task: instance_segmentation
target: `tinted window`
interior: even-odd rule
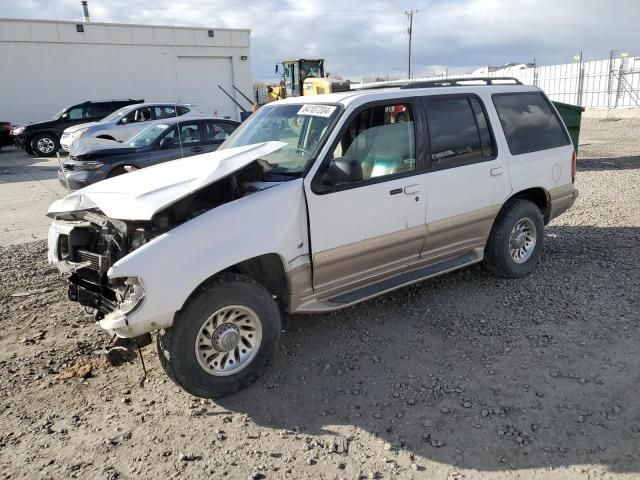
[[[473,96],[469,98],[476,120],[477,127],[480,135],[481,145],[484,158],[485,157],[494,157],[496,153],[494,144],[484,111],[479,100]]]
[[[540,150],[569,145],[569,140],[559,121],[548,102],[541,93],[521,93],[523,94],[493,95],[493,101],[499,116],[511,153],[515,155]]]
[[[412,107],[407,104],[390,104],[373,107],[362,111],[352,120],[333,152],[333,158],[345,157],[356,161],[361,165],[363,174],[362,180],[413,171],[416,167],[414,125]]]
[[[454,98],[439,98],[429,99],[424,102],[427,116],[430,139],[432,167],[436,169],[453,167],[470,163],[475,161],[482,160],[483,152],[475,116],[467,97],[456,97]]]
[[[179,106],[178,108],[177,106],[178,115],[180,116],[185,114],[191,111],[189,109],[185,107]]]
[[[69,117],[70,120],[78,120],[82,119],[87,118],[87,112],[85,108],[83,107],[74,107],[70,109],[69,109],[67,113]]]
[[[111,113],[116,110],[117,107],[111,103],[97,103],[93,104],[89,107],[90,109],[90,113],[92,117],[98,117],[102,118],[105,117]]]
[[[154,107],[155,114],[155,118],[157,119],[161,119],[173,117],[176,117],[176,108],[173,106],[158,106]]]

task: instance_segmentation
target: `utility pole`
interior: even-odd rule
[[[405,14],[409,20],[409,28],[407,29],[407,33],[409,37],[408,48],[408,78],[411,79],[411,57],[412,37],[412,33],[413,15],[419,12],[416,10],[405,10]]]

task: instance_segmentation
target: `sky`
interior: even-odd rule
[[[583,50],[585,60],[608,58],[610,50],[628,51],[633,55],[640,55],[640,36],[637,32],[640,15],[640,0],[369,0],[365,2],[354,0],[88,0],[92,21],[185,26],[251,28],[251,58],[254,80],[275,81],[274,65],[285,58],[325,58],[326,72],[356,81],[364,77],[386,76],[406,78],[407,67],[408,21],[405,10],[414,10],[412,70],[415,77],[444,73],[446,68],[451,73],[464,73],[484,65],[498,65],[510,62],[547,64],[570,63],[576,54]],[[0,0],[0,17],[67,20],[82,20],[80,0]]]

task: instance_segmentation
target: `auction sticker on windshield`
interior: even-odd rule
[[[323,117],[330,117],[337,107],[328,105],[306,104],[296,113],[299,115],[303,115]]]

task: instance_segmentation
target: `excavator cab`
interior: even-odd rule
[[[296,59],[294,60],[286,60],[275,66],[275,74],[282,74],[282,79],[279,85],[269,86],[266,91],[266,101],[269,102],[285,98],[306,95],[314,95],[344,91],[349,91],[350,87],[349,83],[344,81],[333,78],[328,78],[324,70],[324,59]],[[282,66],[282,72],[279,71]]]
[[[298,59],[296,60],[286,60],[282,62],[286,96],[300,96],[305,94],[304,89],[304,81],[308,78],[316,78],[320,79],[324,78],[324,59]]]

